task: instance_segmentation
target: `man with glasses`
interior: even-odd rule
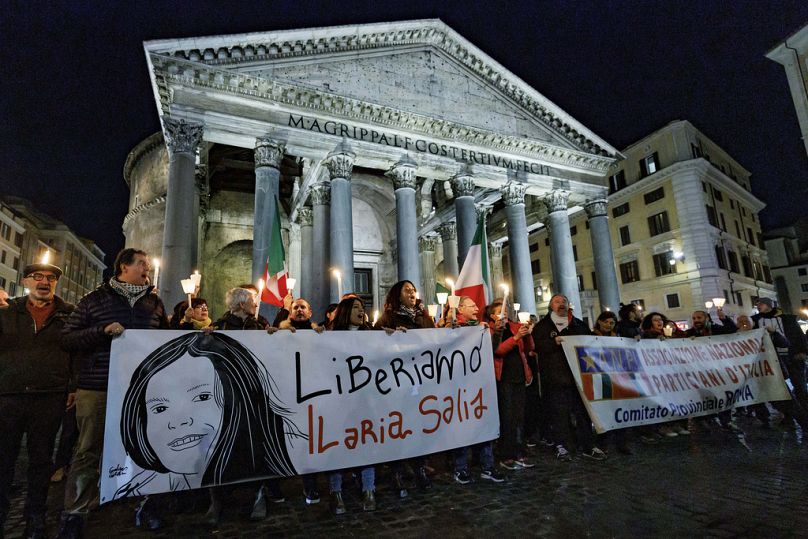
[[[29,290],[28,295],[10,300],[7,307],[0,310],[0,535],[9,510],[9,493],[22,438],[25,433],[28,454],[27,493],[24,510],[26,523],[23,537],[45,537],[45,511],[55,440],[66,406],[72,408],[74,393],[68,393],[71,374],[70,355],[61,348],[63,327],[74,307],[54,294],[62,269],[51,264],[32,264],[24,267],[22,284]]]
[[[64,509],[59,534],[59,538],[79,538],[87,513],[98,506],[99,461],[102,455],[111,341],[128,329],[168,329],[168,321],[163,302],[153,291],[154,287],[149,284],[150,263],[146,252],[128,247],[118,254],[114,263],[114,277],[82,298],[63,330],[65,348],[75,354],[81,365],[77,383],[76,402],[76,417],[79,433],[74,456],[66,483]],[[154,504],[146,499],[140,505],[136,514],[136,525],[149,529],[157,529],[163,525]]]

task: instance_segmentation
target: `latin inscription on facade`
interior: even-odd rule
[[[550,170],[548,166],[517,159],[508,158],[485,152],[473,151],[447,144],[441,144],[423,139],[381,132],[363,127],[358,127],[334,121],[324,121],[299,115],[290,114],[287,126],[372,143],[443,157],[448,157],[460,161],[504,168],[520,172],[527,172],[535,174],[550,175]]]

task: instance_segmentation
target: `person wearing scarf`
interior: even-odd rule
[[[98,505],[99,460],[102,455],[111,342],[127,329],[169,329],[165,306],[149,284],[150,264],[147,252],[127,247],[118,254],[114,263],[114,277],[82,298],[63,328],[63,348],[76,356],[77,363],[81,365],[76,392],[76,416],[79,433],[76,449],[66,482],[64,507],[58,537],[78,537],[81,533],[87,514]],[[147,498],[139,506],[135,519],[136,525],[149,529],[163,527],[156,500]]]
[[[435,328],[435,323],[433,319],[424,309],[415,286],[411,281],[403,280],[393,285],[386,296],[383,313],[375,326],[376,329],[383,329],[389,334],[396,330],[406,330]],[[415,470],[416,484],[421,491],[432,488],[432,482],[426,471],[426,459],[424,455],[410,459]],[[394,485],[401,499],[408,496],[408,490],[404,484],[403,475],[404,468],[402,460],[391,464],[394,475]]]
[[[551,433],[556,446],[556,459],[566,461],[571,460],[571,453],[580,445],[583,449],[582,456],[594,460],[605,460],[606,454],[596,446],[589,416],[579,394],[571,371],[561,345],[564,335],[591,335],[590,331],[584,322],[573,316],[569,308],[568,299],[562,294],[554,294],[550,300],[548,315],[538,322],[533,331],[533,337],[537,351],[539,368],[541,377],[543,401],[547,406]],[[575,418],[575,427],[571,424],[570,417],[572,413]]]

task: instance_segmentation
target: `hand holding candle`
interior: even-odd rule
[[[508,310],[507,304],[509,289],[508,284],[503,283],[500,285],[504,292],[502,307],[501,308],[500,319],[506,319]]]

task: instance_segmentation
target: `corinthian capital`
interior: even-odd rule
[[[543,201],[546,206],[549,213],[561,211],[566,211],[568,206],[569,192],[564,190],[554,190],[545,196]]]
[[[163,117],[164,137],[168,150],[172,153],[195,153],[202,140],[204,132],[204,126],[200,124],[192,123],[181,120],[176,120],[169,117]]]
[[[456,226],[455,222],[445,222],[438,226],[438,231],[443,241],[447,241],[456,240]]]
[[[301,226],[313,226],[313,212],[311,208],[306,207],[298,208],[297,218],[298,216],[298,221]]]
[[[451,178],[450,177],[451,184],[455,197],[474,196],[474,187],[475,189],[474,177],[466,171],[462,171]]]
[[[350,181],[352,169],[356,155],[351,149],[347,142],[343,140],[326,158],[323,162],[330,174],[330,179],[343,178]]]
[[[488,205],[476,205],[475,208],[478,222],[481,219],[485,219],[493,212],[493,207]]]
[[[502,258],[502,243],[497,242],[493,242],[489,244],[489,253],[492,258]]]
[[[272,167],[278,169],[283,158],[286,146],[282,143],[267,137],[256,138],[256,142],[254,155],[256,167]]]
[[[416,189],[416,176],[417,164],[407,155],[405,155],[384,174],[392,179],[395,190],[405,188]]]
[[[584,208],[589,219],[596,217],[603,216],[607,216],[607,201],[604,197],[603,199],[588,200],[584,205]]]
[[[436,250],[437,242],[437,236],[424,236],[419,238],[419,247],[420,251],[424,252],[426,251],[433,252]]]
[[[500,191],[504,202],[507,206],[511,206],[520,204],[524,204],[524,199],[527,186],[528,185],[512,181],[509,181],[500,187]]]
[[[320,182],[313,185],[310,190],[313,205],[330,205],[330,200],[331,196],[330,191],[330,182]]]

